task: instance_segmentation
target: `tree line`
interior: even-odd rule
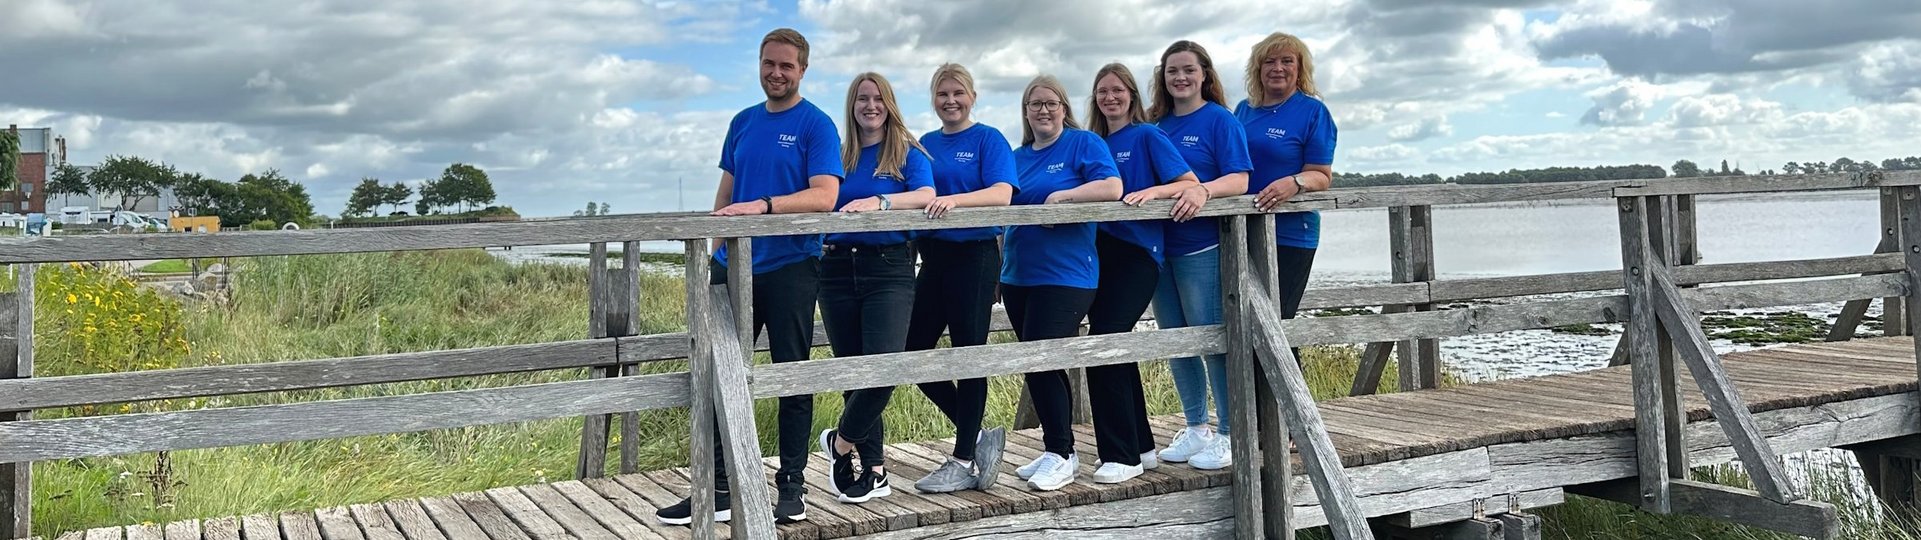
[[[372,177],[363,178],[348,197],[343,217],[361,217],[374,215],[380,206],[392,207],[392,215],[406,215],[398,209],[416,194],[420,197],[414,204],[414,215],[425,215],[443,208],[456,207],[462,212],[492,204],[497,198],[488,174],[478,167],[461,163],[455,163],[446,168],[438,178],[424,181],[417,190],[403,182],[387,185]]]
[[[190,215],[218,215],[223,227],[239,227],[262,221],[275,225],[286,223],[309,223],[314,213],[311,198],[304,185],[288,178],[276,169],[243,175],[238,181],[229,182],[190,172],[181,172],[171,165],[138,157],[114,155],[107,158],[90,171],[67,163],[57,166],[45,189],[47,196],[111,193],[120,195],[119,208],[133,208],[148,198],[157,198],[165,190],[172,190],[178,202],[177,210]]]
[[[1530,169],[1513,169],[1503,172],[1475,172],[1449,176],[1434,174],[1411,175],[1395,172],[1366,174],[1362,173],[1337,174],[1336,185],[1343,187],[1364,187],[1452,183],[1461,184],[1535,183],[1703,177],[1714,176],[1745,176],[1750,174],[1722,159],[1717,167],[1703,167],[1690,160],[1683,159],[1676,162],[1668,169],[1648,164],[1584,167],[1554,167]],[[1786,163],[1778,172],[1782,174],[1804,174],[1866,172],[1881,170],[1921,170],[1921,157],[1890,158],[1877,162],[1842,157],[1832,162]],[[1765,169],[1756,174],[1769,175],[1778,174],[1775,169]]]

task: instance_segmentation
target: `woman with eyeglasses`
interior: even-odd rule
[[[1061,224],[1013,226],[1008,229],[1000,278],[1003,304],[1019,341],[1033,341],[1076,336],[1094,301],[1100,270],[1095,244],[1096,226],[1092,223],[1065,223]],[[1021,189],[1012,202],[1019,205],[1114,201],[1121,198],[1123,186],[1106,143],[1096,134],[1078,128],[1064,86],[1054,76],[1042,75],[1031,81],[1023,92],[1024,121],[1022,146],[1014,151]],[[1061,369],[1025,374],[1026,383],[1043,430],[1044,454],[1016,471],[1034,490],[1057,490],[1075,479],[1079,464],[1071,424],[1071,398],[1067,373]]]
[[[1249,179],[1249,190],[1257,192],[1256,207],[1267,212],[1303,193],[1330,189],[1337,128],[1315,85],[1313,55],[1297,36],[1276,32],[1253,46],[1246,69],[1247,99],[1238,104],[1234,113],[1246,129],[1253,169]],[[1316,211],[1276,214],[1278,297],[1283,318],[1294,318],[1305,290],[1320,237],[1320,216]]]
[[[1089,130],[1104,137],[1123,184],[1124,202],[1136,206],[1148,201],[1179,196],[1185,189],[1199,184],[1168,136],[1147,121],[1136,78],[1124,64],[1114,63],[1102,67],[1096,74],[1088,121]],[[1100,267],[1096,292],[1089,314],[1090,335],[1131,332],[1147,308],[1158,284],[1163,253],[1163,227],[1158,219],[1098,223],[1095,244]],[[1139,476],[1147,468],[1157,467],[1138,364],[1129,363],[1087,367],[1088,389],[1100,462],[1092,478],[1095,483],[1119,483]],[[1176,206],[1191,206],[1191,201],[1179,201]]]
[[[905,345],[909,351],[933,350],[945,331],[954,347],[981,345],[987,342],[1001,263],[999,226],[924,231],[914,241],[922,264],[915,286],[915,299]],[[1007,206],[1019,187],[1011,145],[997,128],[974,121],[971,115],[977,96],[972,75],[962,65],[949,63],[938,67],[931,80],[932,105],[943,126],[922,136],[920,142],[930,153],[937,196],[925,207],[928,218],[942,218],[953,208]],[[1007,438],[1003,428],[982,429],[988,394],[988,379],[976,378],[953,381],[938,381],[917,385],[955,426],[955,446],[944,464],[914,484],[922,493],[945,493],[968,489],[987,489],[994,485]]]
[[[1246,131],[1226,105],[1223,86],[1210,55],[1200,44],[1183,40],[1170,45],[1163,53],[1153,79],[1154,100],[1148,115],[1175,142],[1180,154],[1203,182],[1184,188],[1171,219],[1163,222],[1168,260],[1153,301],[1158,327],[1171,328],[1220,324],[1222,295],[1219,265],[1220,230],[1217,219],[1193,217],[1211,198],[1237,196],[1247,192],[1248,172],[1255,167],[1249,158]],[[1225,355],[1218,354],[1171,359],[1168,364],[1187,423],[1158,458],[1209,470],[1231,466],[1229,399]],[[1211,392],[1218,415],[1218,434],[1209,424],[1208,400]]]
[[[906,231],[827,234],[824,239],[819,304],[823,322],[835,357],[903,352],[914,295],[914,257]],[[936,195],[929,157],[905,126],[888,80],[872,72],[857,76],[848,89],[841,160],[849,174],[841,184],[836,208],[841,212],[863,212],[922,208]],[[840,502],[859,503],[892,494],[885,470],[883,412],[891,398],[893,386],[848,390],[837,428],[822,431],[819,444],[830,458],[830,487]]]

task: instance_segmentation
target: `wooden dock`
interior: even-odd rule
[[[1411,527],[1489,517],[1562,502],[1567,489],[1635,476],[1634,408],[1627,366],[1575,373],[1505,380],[1414,392],[1338,398],[1319,406],[1364,511],[1380,525]],[[1021,485],[1010,469],[1039,455],[1039,431],[1018,429],[1010,434],[1007,469],[994,490],[925,496],[911,489],[911,482],[935,467],[951,447],[950,441],[891,443],[887,462],[897,484],[894,495],[857,506],[834,502],[823,487],[825,458],[815,455],[810,473],[809,521],[778,527],[783,539],[876,538],[961,538],[1002,530],[995,538],[1123,537],[1151,524],[1159,537],[1207,537],[1231,535],[1230,471],[1201,471],[1170,463],[1123,484],[1091,484],[1092,459],[1083,459],[1081,481],[1055,492],[1034,492]],[[331,509],[98,529],[67,534],[61,540],[462,539],[691,539],[690,528],[657,524],[652,512],[688,495],[690,472],[685,468],[515,487],[423,499],[376,502]],[[1784,453],[1861,444],[1913,434],[1921,428],[1917,418],[1912,340],[1898,337],[1835,343],[1793,345],[1725,355],[1726,367],[1776,450]],[[1688,408],[1692,465],[1723,463],[1735,458],[1701,404]],[[1296,528],[1324,523],[1305,478],[1296,479]],[[1177,416],[1155,417],[1156,438],[1164,444],[1183,423]],[[1084,458],[1094,456],[1091,428],[1080,424],[1077,440]]]

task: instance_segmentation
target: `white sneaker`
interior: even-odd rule
[[[1160,462],[1157,451],[1149,450],[1140,454],[1140,465],[1143,470],[1154,470],[1160,466]]]
[[[1191,457],[1189,464],[1197,469],[1208,470],[1216,470],[1226,468],[1232,465],[1231,437],[1216,434],[1209,445],[1200,452]]]
[[[1044,453],[1041,457],[1025,465],[1020,466],[1016,469],[1016,473],[1019,478],[1023,480],[1027,480],[1033,477],[1035,473],[1039,470],[1050,457],[1058,458],[1058,455],[1050,453]]]
[[[1103,463],[1093,475],[1092,479],[1095,483],[1108,484],[1121,483],[1139,476],[1144,472],[1143,466],[1139,465],[1132,466],[1116,463]]]
[[[1050,452],[1042,455],[1035,463],[1040,464],[1029,478],[1029,486],[1033,489],[1041,491],[1051,491],[1059,489],[1072,482],[1077,475],[1079,463],[1077,455],[1071,455],[1065,458]]]
[[[1160,461],[1180,463],[1187,462],[1195,455],[1203,451],[1216,436],[1211,427],[1205,426],[1196,426],[1182,429],[1178,432],[1168,447],[1159,451],[1158,456]]]

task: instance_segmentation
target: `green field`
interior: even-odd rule
[[[38,362],[44,375],[264,362],[554,341],[586,337],[587,277],[583,266],[504,263],[478,250],[421,253],[280,257],[235,261],[234,290],[229,305],[183,304],[95,270],[66,266],[41,271]],[[570,478],[579,440],[579,418],[430,432],[170,453],[163,468],[154,454],[36,463],[34,529],[42,536],[91,527],[301,509],[469,491]],[[1614,504],[1572,497],[1569,504],[1543,511],[1555,538],[1784,538],[1705,520],[1644,515]],[[41,412],[41,418],[339,399],[582,379],[584,369],[170,402]],[[682,465],[687,461],[687,417],[682,410],[641,413],[640,456],[643,469]],[[679,276],[643,274],[640,334],[682,330],[682,295]],[[948,424],[916,390],[899,391],[886,419],[891,439],[914,440],[952,436]],[[1325,399],[1345,393],[1356,367],[1354,348],[1307,349],[1307,373],[1318,397]],[[1842,505],[1854,538],[1887,537],[1867,524],[1871,510],[1845,497],[1846,471],[1814,470],[1816,496]],[[1143,369],[1151,413],[1174,414],[1180,408],[1166,369],[1156,362]],[[1009,425],[1019,391],[1018,378],[1001,376],[992,384],[989,425]],[[828,427],[840,409],[839,395],[822,395],[816,409],[816,429]],[[1722,468],[1699,472],[1729,483],[1744,479]],[[773,424],[774,402],[759,403],[761,425]],[[647,366],[654,371],[683,370],[683,365],[664,363]],[[763,430],[763,448],[773,448],[772,430]]]

